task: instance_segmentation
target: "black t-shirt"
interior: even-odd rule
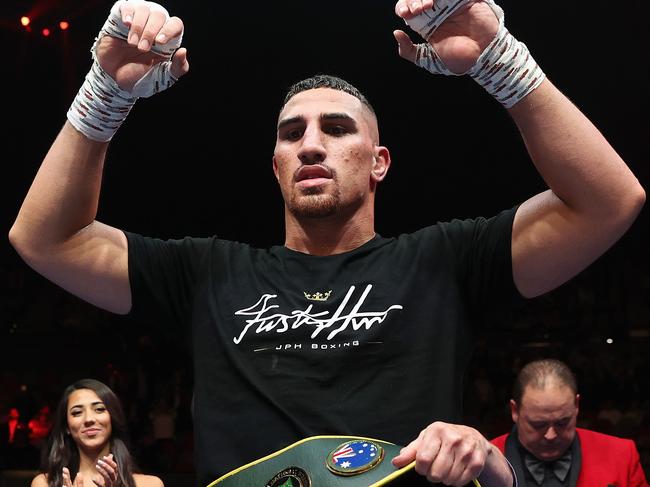
[[[434,420],[458,422],[461,416],[463,376],[470,357],[473,332],[484,311],[496,303],[506,303],[517,295],[512,279],[511,234],[515,208],[489,219],[459,220],[434,225],[396,238],[376,237],[355,250],[332,256],[311,256],[279,246],[259,250],[245,244],[213,238],[189,238],[165,241],[127,233],[129,248],[129,270],[135,316],[156,316],[164,326],[181,326],[191,333],[194,375],[194,423],[196,468],[199,481],[203,486],[232,469],[284,447],[306,436],[335,434],[367,436],[406,445]]]

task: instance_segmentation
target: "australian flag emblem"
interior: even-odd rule
[[[369,470],[381,462],[383,458],[383,448],[375,443],[367,440],[354,440],[343,444],[338,447],[329,454],[327,460],[327,465],[330,470],[339,475],[355,475]]]

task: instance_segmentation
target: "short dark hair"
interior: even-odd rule
[[[367,107],[372,114],[376,116],[375,110],[367,99],[355,86],[343,79],[332,75],[324,74],[318,74],[297,82],[290,86],[284,99],[282,109],[292,97],[301,92],[313,89],[322,88],[329,88],[347,93],[355,97],[361,101],[363,105]]]
[[[526,387],[530,385],[536,388],[543,388],[548,378],[553,378],[557,380],[562,384],[569,387],[575,396],[577,393],[577,382],[575,376],[569,367],[562,361],[555,359],[541,359],[530,362],[521,369],[516,378],[513,389],[513,398],[516,403],[520,404]]]

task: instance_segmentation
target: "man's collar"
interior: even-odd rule
[[[569,447],[564,454],[559,458],[553,461],[544,461],[540,460],[526,450],[524,448],[524,464],[538,485],[542,485],[547,472],[552,472],[560,481],[564,482],[571,468],[572,462],[572,451]]]

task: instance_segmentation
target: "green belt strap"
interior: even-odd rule
[[[414,462],[400,469],[393,466],[391,460],[400,453],[402,446],[380,440],[353,436],[316,436],[303,439],[281,450],[229,472],[208,485],[223,487],[377,487],[385,485],[414,468]],[[375,459],[368,462],[362,461],[367,457]],[[372,449],[372,455],[368,457],[368,449]],[[380,455],[381,461],[376,462]],[[341,471],[336,473],[331,470]]]

